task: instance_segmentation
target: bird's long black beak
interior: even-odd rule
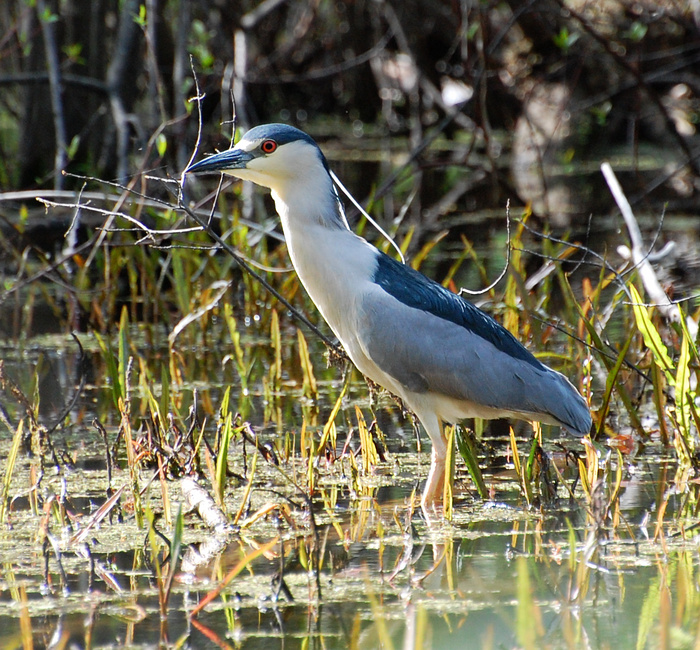
[[[210,156],[192,165],[185,170],[185,173],[225,172],[229,170],[241,169],[245,169],[248,162],[254,158],[254,154],[235,147],[234,148]]]

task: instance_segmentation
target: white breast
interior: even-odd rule
[[[376,248],[336,221],[330,220],[325,216],[333,213],[335,206],[324,202],[333,198],[330,192],[314,192],[310,186],[307,191],[290,192],[288,187],[280,185],[271,190],[281,221],[290,257],[303,286],[359,370],[373,381],[403,397],[404,387],[378,367],[366,353],[362,340],[362,334],[366,325],[361,307],[363,296],[378,289],[373,280],[377,265],[378,252]],[[386,327],[393,327],[394,323],[387,323]]]
[[[376,253],[374,248],[349,230],[331,229],[318,225],[307,224],[303,230],[290,225],[289,219],[281,219],[290,257],[302,284],[328,324],[351,356],[355,346],[355,336],[361,324],[357,320],[359,301],[371,282],[376,266]]]

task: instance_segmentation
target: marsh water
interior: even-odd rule
[[[183,634],[192,647],[292,648],[297,647],[436,647],[660,647],[663,635],[696,636],[697,546],[693,536],[656,538],[657,503],[675,484],[675,465],[660,446],[652,446],[625,467],[620,512],[623,523],[608,537],[598,538],[588,509],[577,499],[563,496],[542,508],[526,507],[504,447],[494,440],[490,464],[499,468],[486,475],[494,497],[484,502],[474,494],[463,466],[458,466],[455,514],[451,523],[426,521],[417,510],[411,518],[407,504],[427,472],[428,449],[417,452],[413,426],[396,415],[396,406],[383,398],[375,412],[387,437],[388,457],[365,477],[361,494],[355,493],[346,461],[320,466],[315,518],[324,558],[318,585],[293,548],[311,542],[307,512],[281,476],[269,468],[258,469],[250,513],[277,499],[280,490],[290,495],[289,515],[297,523],[286,529],[285,591],[278,596],[279,559],[258,558],[197,621],[220,637],[217,641],[190,626],[187,611],[260,541],[274,537],[280,525],[271,520],[221,534],[220,552],[190,573],[178,575],[167,609],[167,639],[174,644]],[[43,521],[61,550],[62,578],[53,551],[37,544],[37,515],[31,510],[30,472],[38,469],[36,459],[23,456],[14,475],[12,509],[0,539],[3,573],[1,647],[26,647],[27,628],[37,647],[152,647],[163,642],[158,597],[149,566],[147,532],[138,528],[127,507],[89,532],[88,552],[70,539],[106,498],[105,443],[89,422],[111,400],[100,355],[94,350],[88,352],[90,382],[72,414],[74,422],[54,436],[53,445],[66,451],[59,473],[49,465],[40,484],[40,500],[64,499],[74,521]],[[45,335],[2,350],[7,375],[21,377],[27,367],[42,366],[50,378],[40,390],[42,404],[61,403],[71,394],[77,361],[72,341],[63,336]],[[264,440],[281,447],[279,437],[299,435],[304,415],[303,397],[294,385],[274,399],[284,421],[264,423],[264,401],[252,386],[245,414]],[[326,373],[318,406],[320,422],[328,412],[339,388],[335,370]],[[196,546],[212,536],[194,514],[186,519],[185,542]],[[352,406],[368,407],[364,388],[358,377],[346,406],[348,424],[338,427],[344,433],[353,426]],[[225,499],[230,512],[236,512],[245,490],[244,482],[232,477]],[[223,385],[193,377],[202,398],[218,401]],[[130,481],[123,460],[111,475],[114,488]],[[231,448],[230,467],[235,474],[242,474],[241,445]],[[671,522],[683,504],[681,496],[669,503],[665,516]],[[160,488],[154,485],[146,493],[154,510],[160,508]],[[173,503],[183,501],[177,479],[168,483]],[[111,576],[109,584],[93,574],[95,561]],[[299,458],[291,459],[286,469],[306,472]],[[185,388],[181,396],[183,406],[191,403],[193,391]],[[8,456],[9,440],[5,436],[1,457]],[[105,418],[103,424],[113,433],[117,426]],[[52,410],[47,404],[43,415],[50,422]]]
[[[4,373],[30,402],[26,408],[6,386],[3,407],[7,426],[0,440],[1,463],[10,456],[14,429],[28,408],[38,424],[50,430],[50,449],[21,451],[9,483],[9,510],[0,532],[0,646],[74,648],[179,646],[201,648],[597,648],[696,647],[700,638],[700,593],[693,476],[679,470],[674,453],[653,435],[642,444],[630,436],[623,417],[615,423],[624,443],[599,441],[592,449],[546,426],[544,448],[550,468],[542,470],[540,499],[528,504],[515,471],[508,426],[513,425],[518,448],[527,457],[532,431],[525,423],[497,423],[478,429],[480,458],[490,496],[478,497],[463,462],[457,460],[453,519],[426,517],[415,504],[429,466],[429,442],[387,394],[370,395],[361,376],[352,374],[331,432],[334,452],[315,455],[315,446],[343,389],[346,369],[326,364],[324,344],[305,332],[312,369],[307,369],[295,322],[281,311],[279,347],[271,344],[268,314],[275,300],[259,293],[253,312],[235,311],[239,339],[233,347],[226,318],[217,311],[203,328],[195,321],[169,346],[170,327],[155,319],[141,321],[132,307],[128,325],[107,328],[108,353],[89,331],[76,331],[83,353],[64,326],[59,288],[26,289],[3,304],[3,323],[23,323],[21,333],[7,326],[0,347]],[[227,389],[235,423],[248,422],[262,453],[246,438],[234,435],[229,449],[226,487],[220,507],[228,524],[215,529],[186,507],[182,475],[160,473],[145,441],[154,435],[153,400],[170,410],[169,445],[190,426],[213,446],[227,413],[220,413]],[[130,357],[132,435],[145,454],[136,467],[143,506],[155,515],[155,542],[148,523],[134,517],[133,477],[123,442],[114,445],[123,426],[108,359],[117,357],[122,336]],[[495,277],[506,260],[503,216],[485,212],[454,216],[442,226],[474,239],[488,275]],[[180,503],[184,510],[183,552],[164,608],[157,573],[168,566],[167,550]],[[587,245],[602,253],[627,240],[620,223],[608,215],[576,230],[594,232]],[[684,215],[667,215],[663,225],[663,238],[679,240],[687,250],[697,245],[697,226]],[[576,478],[584,454],[596,454],[602,478],[589,499]],[[422,269],[437,275],[453,263],[458,247],[448,238],[431,253]],[[365,466],[360,433],[370,422],[378,456]],[[196,616],[189,615],[198,602],[239,566],[223,591]],[[96,510],[119,488],[123,497],[104,519],[95,522]],[[483,278],[467,261],[458,282],[477,288]],[[565,337],[551,348],[551,360],[569,354]],[[651,214],[641,220],[651,241],[659,221]],[[606,512],[606,498],[620,483],[615,513]],[[613,321],[608,332],[613,341],[626,327]],[[211,491],[205,459],[198,480]],[[277,382],[270,377],[277,353],[282,364]],[[106,461],[108,450],[115,450],[114,465]],[[594,384],[594,406],[603,388]]]

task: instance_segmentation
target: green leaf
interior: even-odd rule
[[[57,22],[59,18],[57,14],[53,13],[49,7],[46,7],[40,15],[39,17],[42,22],[49,23]]]
[[[627,39],[634,42],[640,42],[646,35],[648,31],[648,26],[645,24],[638,21],[634,21],[630,26],[629,29],[623,32],[622,36]]]
[[[558,34],[553,37],[554,44],[565,53],[568,53],[571,47],[579,38],[580,34],[576,32],[570,33],[566,27],[563,27]]]
[[[690,365],[691,359],[690,346],[688,337],[683,336],[681,346],[681,352],[678,361],[675,379],[676,385],[676,416],[681,435],[683,436],[690,451],[692,452],[694,448],[694,438],[692,434],[690,426],[691,422],[691,409],[694,402],[694,395],[690,383],[691,370]]]
[[[233,313],[233,309],[231,303],[224,303],[224,317],[233,346],[233,358],[240,378],[242,394],[246,394],[248,387],[248,373],[249,369],[246,360],[245,352],[241,343],[241,337],[237,322]]]
[[[143,4],[139,6],[139,14],[136,16],[134,16],[134,22],[144,29],[147,25],[147,11],[146,6]]]
[[[602,407],[599,409],[600,421],[600,427],[599,431],[603,430],[614,388],[618,385],[618,376],[635,334],[631,332],[619,353],[615,363],[613,367],[608,369]]]
[[[10,490],[12,481],[12,477],[23,439],[23,433],[24,419],[21,419],[14,433],[12,445],[6,459],[5,472],[3,479],[2,492],[0,495],[0,523],[4,523],[8,507],[10,503]]]
[[[118,365],[118,381],[122,398],[126,401],[128,385],[127,384],[128,380],[127,377],[129,348],[128,343],[128,311],[126,305],[122,309],[119,326],[119,342]]]
[[[219,505],[224,509],[224,497],[227,480],[227,473],[228,467],[227,463],[230,444],[233,432],[233,415],[229,412],[226,418],[219,443],[219,447],[217,451],[216,470],[216,482],[215,491]],[[254,461],[257,456],[253,456]]]
[[[455,456],[455,441],[457,425],[452,425],[448,430],[447,452],[445,470],[443,496],[443,512],[444,516],[447,521],[452,521],[453,515],[453,504]]]
[[[80,144],[80,135],[75,135],[71,140],[71,141],[67,148],[66,153],[69,159],[73,159],[77,152],[78,148]]]
[[[478,462],[476,450],[472,439],[467,430],[461,427],[456,427],[455,432],[455,437],[458,449],[467,466],[468,471],[476,487],[479,494],[482,499],[488,499],[489,494],[482,475]]]
[[[662,341],[659,332],[653,324],[641,297],[634,286],[630,284],[630,291],[633,302],[632,307],[638,329],[642,335],[646,346],[652,353],[659,366],[664,372],[670,385],[675,385],[675,379],[673,375],[674,366],[671,358],[665,345]]]
[[[592,319],[587,318],[576,301],[568,280],[562,283],[565,293],[569,295],[579,314],[581,321],[584,325],[591,339],[593,352],[594,351],[610,373],[614,366],[613,363],[604,352],[606,347],[603,343],[595,327]],[[616,379],[617,394],[622,401],[634,427],[638,432],[643,433],[643,428],[637,410],[633,403],[625,386],[619,379]]]
[[[519,646],[523,648],[533,648],[538,647],[538,638],[536,622],[537,620],[537,607],[533,598],[533,592],[529,572],[528,561],[524,556],[519,556],[516,561],[517,581],[516,591],[517,597],[516,632]]]
[[[172,265],[178,308],[182,314],[187,314],[190,310],[191,298],[189,289],[191,285],[186,273],[184,255],[181,251],[173,251],[172,260]]]
[[[297,329],[297,336],[299,348],[300,361],[303,375],[303,391],[304,395],[315,402],[318,400],[318,394],[317,383],[315,377],[306,339],[300,329]]]
[[[160,413],[161,417],[166,417],[169,412],[171,412],[170,393],[170,371],[168,363],[163,363],[161,367],[161,385],[160,408]],[[161,423],[161,426],[165,426],[165,423]]]
[[[162,158],[165,154],[167,150],[167,140],[166,136],[161,132],[156,138],[156,147],[160,158]]]
[[[111,348],[103,339],[97,331],[94,334],[101,351],[104,363],[105,363],[112,387],[112,394],[115,406],[119,409],[119,401],[123,396],[121,393],[121,386],[119,376],[119,372],[116,360]]]

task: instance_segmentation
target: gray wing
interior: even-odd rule
[[[521,359],[514,358],[471,330],[428,312],[406,305],[378,288],[364,294],[361,307],[361,340],[367,354],[382,370],[392,376],[409,390],[417,393],[434,392],[459,400],[466,400],[498,410],[537,415],[550,415],[576,432],[585,433],[590,426],[590,415],[584,400],[564,376],[543,366],[537,367]]]

